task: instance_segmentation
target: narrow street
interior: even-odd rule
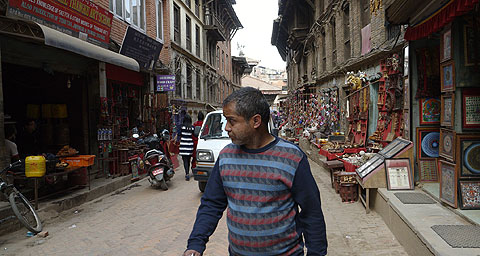
[[[183,171],[179,171],[171,183],[168,191],[157,190],[150,187],[147,178],[124,189],[63,213],[44,224],[44,230],[50,232],[47,238],[33,237],[26,237],[26,229],[1,237],[0,255],[153,255],[178,256],[184,251],[188,236],[191,230],[201,195],[194,180],[183,181]],[[340,198],[330,186],[330,178],[327,172],[312,161],[310,161],[313,173],[320,190],[326,221],[330,255],[407,255],[401,246],[379,216],[374,211],[367,215],[361,203],[342,203]],[[228,255],[227,250],[228,245],[226,224],[223,217],[214,234],[211,238],[204,255]]]

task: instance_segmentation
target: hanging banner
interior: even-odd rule
[[[157,75],[157,83],[155,88],[155,92],[162,92],[171,91],[175,91],[175,75]]]
[[[13,17],[18,17],[36,22],[62,32],[100,46],[107,48],[109,43],[113,14],[92,2],[87,0],[8,0],[8,11],[7,15]]]

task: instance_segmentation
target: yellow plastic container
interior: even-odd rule
[[[41,177],[45,175],[46,171],[46,160],[44,156],[27,156],[25,160],[25,173],[26,177]]]

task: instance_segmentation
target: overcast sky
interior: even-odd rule
[[[271,45],[271,39],[273,23],[273,20],[278,17],[278,0],[236,0],[236,4],[233,6],[238,17],[244,28],[237,31],[232,41],[232,55],[238,56],[237,42],[238,43],[245,46],[243,50],[246,57],[256,59],[261,61],[259,65],[265,66],[265,67],[284,70],[286,65],[281,58],[275,46]]]

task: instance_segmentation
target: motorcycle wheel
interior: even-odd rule
[[[163,179],[158,183],[160,184],[160,188],[165,191],[168,190],[168,187],[166,183],[165,179]]]

